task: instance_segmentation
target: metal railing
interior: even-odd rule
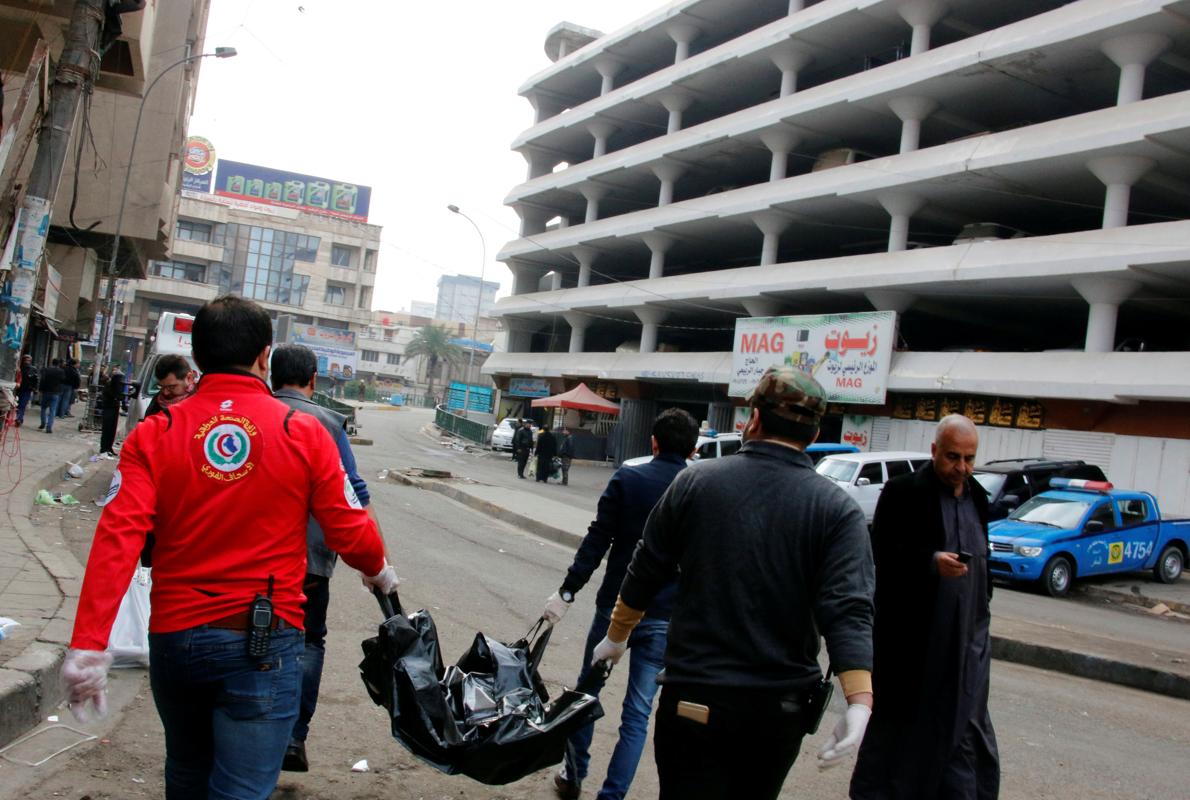
[[[474,421],[452,413],[439,404],[436,408],[435,424],[441,429],[478,444],[486,446],[490,435],[490,427],[486,424]]]

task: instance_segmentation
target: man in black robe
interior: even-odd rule
[[[869,728],[861,746],[850,789],[851,800],[995,800],[999,789],[999,758],[988,705],[991,650],[989,633],[991,584],[988,568],[987,495],[971,477],[978,441],[976,428],[965,416],[949,415],[938,424],[931,465],[886,483],[875,513],[872,535],[876,574],[873,683],[875,703]]]
[[[537,460],[536,471],[536,482],[547,482],[553,470],[552,462],[557,453],[557,440],[548,427],[542,429],[538,435],[535,447],[535,452]]]

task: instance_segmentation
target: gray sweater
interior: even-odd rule
[[[737,455],[697,464],[681,472],[651,513],[621,589],[622,600],[635,610],[647,608],[654,594],[678,575],[679,584],[669,630],[664,682],[779,691],[801,690],[812,685],[822,676],[817,661],[820,633],[825,639],[834,671],[871,670],[874,569],[865,517],[856,503],[829,480],[815,473],[806,454],[768,441],[746,443]]]

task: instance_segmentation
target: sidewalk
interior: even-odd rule
[[[34,499],[40,489],[69,492],[80,482],[62,479],[68,461],[81,464],[86,471],[83,481],[97,471],[86,459],[96,451],[96,435],[78,434],[76,420],[59,420],[51,437],[29,426],[11,430],[0,464],[0,518],[0,615],[20,622],[0,644],[0,747],[39,723],[62,699],[56,675],[68,642],[83,570],[51,526],[35,526],[31,519]]]
[[[1190,654],[1153,646],[1153,642],[1138,636],[1133,640],[1100,636],[1064,627],[1036,623],[1014,616],[994,615],[991,627],[994,658],[1190,700]],[[417,477],[390,471],[389,479],[440,494],[548,540],[575,547],[580,543],[594,514],[592,509],[542,497],[538,493],[515,486],[486,484],[464,478],[434,479]],[[1132,587],[1141,587],[1153,597],[1183,596],[1190,588],[1186,579],[1171,587],[1145,581],[1142,575],[1088,587],[1097,596],[1112,596],[1114,603],[1132,602],[1139,595]],[[605,468],[601,472],[605,479],[611,475]],[[577,464],[571,472],[574,481]],[[1013,591],[997,587],[997,591]]]

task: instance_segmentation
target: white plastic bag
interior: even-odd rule
[[[120,606],[109,640],[108,650],[113,656],[112,668],[149,667],[148,627],[150,612],[151,569],[138,566]]]

